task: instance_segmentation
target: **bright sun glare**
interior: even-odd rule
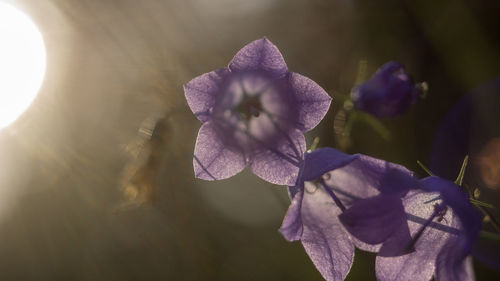
[[[0,2],[0,129],[9,125],[17,119],[29,106],[36,96],[41,86],[45,72],[46,66],[46,52],[42,36],[40,32],[33,22],[22,12],[10,5]]]

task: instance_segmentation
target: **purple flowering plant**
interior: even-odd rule
[[[196,177],[207,180],[216,180],[228,178],[238,173],[248,166],[254,174],[271,183],[283,185],[295,185],[304,156],[305,148],[305,141],[303,133],[312,129],[318,124],[327,112],[331,102],[330,96],[317,84],[309,78],[290,71],[277,47],[266,38],[262,38],[250,43],[238,51],[228,66],[196,77],[184,86],[185,95],[189,106],[195,115],[203,124],[199,131],[195,147],[193,163]]]
[[[337,217],[345,208],[344,204],[325,183],[323,176],[328,171],[344,167],[353,161],[358,157],[348,155],[333,149],[319,149],[306,154],[304,169],[296,185],[289,187],[289,192],[292,202],[284,218],[280,231],[288,241],[301,241],[306,251],[318,270],[326,280],[344,280],[351,267],[354,256],[354,246],[347,233],[341,225]]]
[[[280,51],[266,37],[250,43],[238,51],[228,66],[196,77],[184,86],[185,95],[190,108],[202,124],[196,141],[193,164],[196,177],[207,180],[221,180],[235,175],[248,166],[253,173],[270,183],[288,186],[291,203],[279,230],[287,241],[300,241],[315,266],[326,280],[345,280],[353,262],[355,248],[377,253],[375,272],[379,281],[414,280],[426,281],[435,276],[437,281],[474,280],[470,254],[482,228],[482,216],[472,203],[481,204],[461,188],[465,163],[456,182],[452,182],[435,176],[419,179],[411,171],[400,165],[361,154],[350,155],[332,148],[322,148],[307,152],[304,133],[312,129],[324,118],[332,99],[318,84],[306,77],[289,71]],[[352,95],[355,109],[369,113],[376,117],[393,117],[403,113],[416,102],[421,92],[421,87],[414,84],[401,63],[389,62],[381,67],[371,79],[355,88]]]
[[[363,250],[377,253],[376,266],[377,280],[429,280],[434,276],[439,280],[475,280],[471,260],[469,256],[481,230],[482,216],[471,201],[475,202],[460,186],[464,175],[463,168],[457,181],[453,182],[433,176],[418,180],[411,171],[402,166],[382,160],[359,154],[348,155],[332,148],[322,148],[306,154],[304,169],[298,184],[288,189],[292,200],[280,230],[288,241],[300,240],[314,264],[326,280],[344,280],[353,262],[354,246]]]
[[[377,279],[382,281],[395,280],[430,280],[434,275],[437,281],[466,280],[474,280],[471,261],[468,257],[472,250],[473,245],[479,237],[482,223],[482,216],[476,207],[472,204],[468,194],[460,186],[464,175],[465,163],[457,180],[453,182],[435,176],[431,176],[420,180],[413,179],[408,177],[401,185],[389,187],[389,189],[377,196],[357,201],[352,207],[344,212],[339,216],[349,233],[361,241],[375,246],[372,251],[377,252],[376,267]],[[393,196],[393,192],[405,195],[398,198]]]
[[[413,177],[412,173],[401,166],[361,154],[349,155],[332,148],[320,148],[306,155],[304,169],[296,186],[290,187],[289,191],[292,201],[279,232],[289,241],[300,240],[309,256],[318,270],[326,280],[344,280],[351,267],[354,256],[354,246],[368,250],[375,250],[374,246],[352,237],[346,230],[339,219],[340,215],[354,204],[362,199],[375,197],[383,191],[388,186],[397,186],[404,178]],[[399,216],[399,221],[405,219],[403,214],[397,212],[391,212]],[[381,213],[387,211],[387,207],[382,210],[371,210]]]

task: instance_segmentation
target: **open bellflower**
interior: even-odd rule
[[[376,271],[377,279],[381,281],[401,281],[405,280],[428,281],[434,275],[437,281],[457,281],[474,280],[474,276],[471,261],[468,257],[481,229],[482,217],[476,208],[470,203],[468,194],[453,182],[437,177],[429,177],[418,181],[410,178],[403,179],[399,187],[385,186],[386,191],[377,196],[364,199],[357,202],[339,216],[340,220],[351,234],[362,242],[373,245],[372,249],[360,247],[363,249],[377,252],[376,265]],[[393,195],[401,192],[406,188],[405,195],[397,200]]]
[[[437,177],[428,177],[420,181],[421,190],[415,190],[409,193],[403,200],[408,217],[408,224],[412,237],[413,251],[404,255],[383,257],[379,253],[376,263],[376,271],[378,280],[419,280],[426,281],[431,279],[433,275],[437,281],[458,281],[475,280],[471,260],[469,255],[481,229],[482,217],[476,208],[470,203],[468,194],[453,182]],[[409,247],[403,243],[398,246],[402,248]]]
[[[360,241],[350,236],[340,222],[337,216],[355,203],[365,198],[370,198],[381,194],[383,186],[399,185],[401,178],[413,177],[413,174],[401,166],[360,154],[348,155],[332,148],[321,148],[306,154],[304,168],[296,185],[289,188],[292,202],[287,212],[280,230],[284,237],[289,241],[301,240],[306,251],[318,270],[326,280],[344,280],[351,267],[354,255],[354,246],[373,251],[379,249],[374,246]],[[400,217],[390,217],[389,219],[405,220],[406,218],[403,213],[395,212]],[[372,212],[382,213],[383,211],[376,209]]]
[[[306,77],[289,71],[285,62],[277,47],[266,38],[262,38],[248,44],[240,50],[226,67],[196,77],[184,86],[185,95],[189,106],[195,115],[203,124],[199,131],[195,147],[193,164],[196,177],[207,180],[216,180],[228,178],[238,173],[248,166],[254,174],[271,183],[283,185],[295,185],[304,158],[305,142],[303,133],[315,127],[322,119],[330,106],[331,98],[318,84]]]
[[[398,62],[392,61],[382,65],[369,80],[355,88],[351,95],[353,101],[356,109],[367,112],[377,117],[394,117],[402,114],[408,110],[410,106],[414,104],[418,99],[420,94],[420,90],[413,82],[408,73],[404,69],[404,65]]]

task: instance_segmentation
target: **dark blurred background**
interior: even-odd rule
[[[367,60],[369,76],[381,65],[390,60],[402,61],[416,82],[427,81],[429,88],[428,96],[400,118],[382,121],[391,132],[391,140],[385,140],[364,123],[354,126],[349,152],[367,154],[405,165],[423,175],[414,162],[419,159],[428,165],[440,123],[457,101],[475,88],[500,75],[500,2],[481,0],[408,1],[336,0],[141,0],[20,0],[11,2],[33,18],[44,36],[48,57],[48,68],[42,89],[32,106],[13,124],[0,132],[0,280],[323,280],[299,243],[287,243],[277,231],[289,203],[285,188],[268,184],[248,172],[220,182],[206,182],[194,178],[192,164],[195,139],[200,123],[191,113],[185,101],[182,85],[198,75],[226,65],[240,48],[251,41],[266,36],[280,48],[290,69],[316,81],[333,96],[333,106],[320,126],[308,134],[309,145],[314,136],[321,136],[320,146],[335,146],[333,123],[336,110],[342,106],[334,93],[349,93],[356,79],[359,61]],[[474,152],[500,134],[496,127],[500,114],[500,103],[488,101],[493,93],[480,98],[489,118],[477,118],[471,124],[487,130],[489,138],[475,143]],[[374,255],[357,251],[353,268],[347,280],[374,280]],[[499,207],[497,185],[487,185],[478,173],[469,176],[482,187],[481,199]],[[495,280],[500,275],[476,263],[477,280]],[[500,167],[500,155],[488,162],[492,169]],[[457,139],[472,137],[467,133],[457,135]],[[500,151],[500,145],[490,147],[494,151]]]

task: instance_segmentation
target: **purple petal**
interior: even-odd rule
[[[218,136],[216,130],[213,126],[212,122],[208,121],[202,125],[199,131],[196,143],[193,164],[196,177],[207,180],[218,180],[231,177],[243,170],[245,166],[245,160],[242,152],[227,149],[222,141]]]
[[[289,82],[296,101],[298,110],[297,115],[299,127],[302,131],[307,131],[313,128],[323,119],[329,108],[331,102],[331,98],[326,91],[315,82],[306,77],[296,73],[291,73],[289,77]]]
[[[405,255],[416,250],[412,246],[412,239],[409,228],[407,223],[402,223],[397,227],[391,235],[382,245],[378,252],[378,256],[383,257],[393,257],[398,256]]]
[[[351,239],[352,243],[359,249],[368,252],[376,253],[379,252],[382,245],[383,244],[370,244],[363,242],[355,237],[351,236]]]
[[[378,281],[404,281],[408,280],[423,281],[427,281],[431,279],[435,268],[435,260],[441,248],[452,235],[452,232],[457,231],[457,219],[449,209],[439,223],[436,218],[422,233],[414,245],[415,251],[405,255],[395,256],[386,256],[378,255],[376,261],[376,273]],[[419,232],[423,225],[434,212],[434,204],[440,202],[440,200],[430,202],[438,197],[439,193],[430,193],[419,191],[410,191],[404,199],[403,203],[408,219],[407,225],[413,238]],[[399,243],[399,247],[403,248],[407,247],[404,240]]]
[[[293,198],[291,205],[289,207],[284,219],[281,228],[280,226],[280,231],[287,241],[294,241],[298,240],[302,237],[303,229],[301,213],[303,197],[304,197],[304,190],[302,187],[296,194]]]
[[[381,192],[388,193],[398,193],[402,196],[412,186],[416,184],[413,173],[402,166],[382,160],[364,155],[354,155],[357,159],[342,167],[324,175],[325,183],[335,191],[337,195],[348,208],[352,203],[364,198],[375,196]]]
[[[441,281],[448,281],[455,280],[459,281],[474,280],[474,275],[472,271],[468,266],[467,256],[470,254],[473,244],[479,236],[482,223],[482,216],[476,208],[470,203],[468,194],[462,190],[459,186],[450,181],[435,177],[430,177],[420,181],[426,188],[440,191],[440,195],[444,202],[452,209],[454,214],[458,219],[456,225],[460,230],[457,236],[453,236],[449,237],[439,253],[436,260],[436,280]]]
[[[354,254],[354,247],[347,234],[340,223],[336,218],[341,211],[333,202],[331,198],[322,189],[318,189],[311,194],[305,192],[302,207],[302,219],[304,227],[302,237],[302,243],[309,256],[318,270],[326,280],[344,280],[352,265]]]
[[[229,68],[222,68],[196,77],[183,86],[187,102],[193,113],[200,121],[205,122],[210,119],[211,110],[215,103],[215,97],[220,91],[226,81],[227,77],[231,75]]]
[[[448,239],[446,244],[442,248],[436,260],[436,274],[435,272],[436,281],[470,281],[475,280],[474,273],[469,259],[467,259],[468,253],[465,249],[465,245],[466,241],[462,240],[464,238],[459,236]]]
[[[277,47],[266,38],[256,40],[248,44],[237,53],[229,64],[229,68],[234,72],[242,72],[263,71],[275,78],[280,77],[288,73],[288,68],[282,56]]]
[[[460,230],[457,236],[453,236],[449,237],[436,258],[436,280],[444,281],[459,280],[457,281],[474,280],[473,272],[468,267],[466,257],[470,254],[473,244],[479,236],[482,223],[482,216],[476,208],[470,203],[468,194],[453,182],[435,177],[429,177],[420,181],[426,189],[439,191],[442,199],[445,204],[450,207],[454,214],[458,219],[457,226]]]
[[[464,266],[465,268],[465,272],[464,281],[475,281],[475,273],[472,258],[473,257],[469,256],[465,259]]]
[[[363,242],[370,244],[378,244],[383,242],[389,238],[400,226],[406,224],[406,217],[401,200],[400,196],[393,196],[380,195],[369,198],[355,202],[352,206],[340,215],[339,218],[350,234]]]
[[[386,166],[386,170],[384,172],[383,178],[381,178],[379,190],[385,194],[399,194],[399,196],[403,196],[410,190],[418,188],[418,182],[411,171],[407,170],[405,167],[390,163]]]
[[[440,192],[440,195],[446,205],[450,207],[459,219],[461,224],[461,242],[463,242],[464,251],[467,253],[464,257],[470,253],[473,244],[478,238],[481,230],[483,217],[476,207],[473,206],[469,199],[469,195],[460,187],[453,182],[437,177],[430,177],[420,180],[421,185],[424,189]]]
[[[320,148],[315,150],[310,153],[306,154],[304,170],[302,176],[304,181],[311,181],[315,180],[319,178],[324,174],[335,169],[342,167],[348,164],[358,157],[357,155],[349,155],[339,151],[335,149],[326,147],[327,148]]]
[[[306,147],[305,139],[303,133],[298,130],[293,130],[288,136],[283,138],[271,146],[262,147],[262,149],[249,156],[250,158],[250,162],[249,166],[253,173],[265,180],[274,184],[292,186],[296,185],[303,157]]]

